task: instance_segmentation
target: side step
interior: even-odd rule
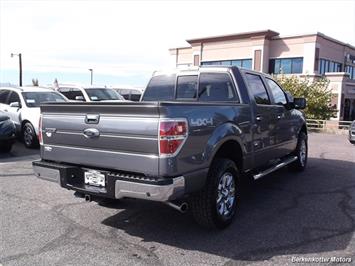
[[[293,156],[289,157],[278,164],[275,165],[263,171],[258,173],[258,174],[253,175],[254,180],[256,180],[264,176],[281,168],[297,160],[297,156]]]

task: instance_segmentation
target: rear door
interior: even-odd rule
[[[274,150],[276,143],[275,129],[276,125],[276,112],[275,108],[271,104],[271,100],[265,85],[261,76],[255,73],[251,72],[245,72],[245,75],[248,87],[251,100],[251,104],[254,106],[254,119],[253,138],[254,158],[256,167],[264,165],[274,158],[277,158],[277,156],[274,152]]]

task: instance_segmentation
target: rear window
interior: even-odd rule
[[[174,98],[174,91],[175,85],[176,75],[160,75],[152,77],[147,87],[142,100],[145,101],[158,101],[173,100]]]
[[[197,91],[198,77],[199,76],[196,75],[192,76],[182,76],[178,77],[177,83],[176,96],[177,99],[196,99],[197,97]]]

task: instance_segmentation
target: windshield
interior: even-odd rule
[[[27,107],[39,107],[41,103],[50,102],[64,102],[66,101],[64,97],[58,93],[54,92],[47,91],[43,92],[38,91],[34,92],[22,92],[23,97]]]
[[[91,101],[101,101],[120,100],[124,100],[124,98],[118,93],[115,90],[107,88],[95,88],[91,89],[85,89],[85,90],[89,97]]]
[[[161,75],[157,76],[154,76],[150,81],[145,91],[142,101],[156,101],[173,100],[174,98],[174,94],[176,75]]]

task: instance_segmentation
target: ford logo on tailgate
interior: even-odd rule
[[[100,135],[100,133],[98,129],[92,128],[87,128],[89,129],[85,129],[84,132],[84,136],[88,138],[92,138],[99,137]]]

